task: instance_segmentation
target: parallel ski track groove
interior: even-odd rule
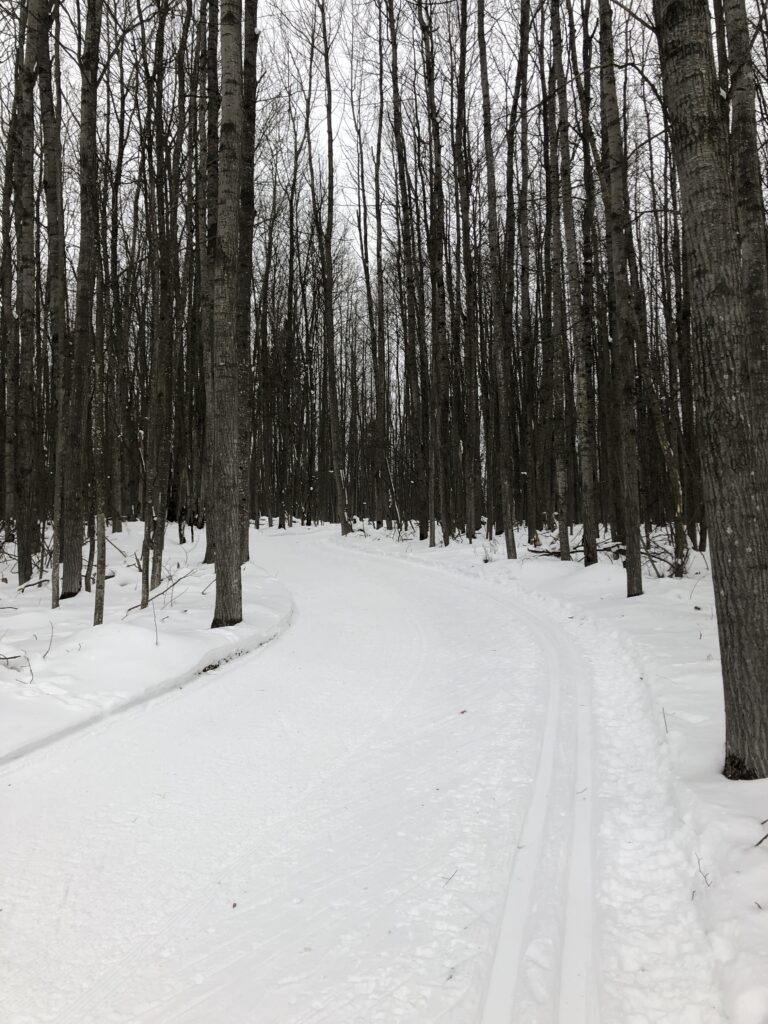
[[[575,677],[576,722],[576,741],[573,759],[569,808],[571,822],[565,871],[566,897],[561,920],[562,940],[554,997],[557,1024],[600,1024],[596,972],[593,909],[594,810],[593,735],[591,686],[592,666],[577,638],[558,623],[557,627],[567,638],[576,663],[567,663],[538,618],[525,608],[518,607],[516,623],[519,629],[521,620],[543,654],[548,688],[539,760],[531,786],[528,805],[513,856],[504,910],[481,1020],[482,1024],[525,1024],[514,1013],[519,993],[520,976],[530,929],[536,880],[547,835],[549,794],[554,780],[565,680]],[[507,601],[499,596],[496,585],[471,574],[403,559],[402,563],[467,581],[493,602],[508,609],[518,595],[511,594]],[[387,558],[376,553],[357,549],[358,554],[375,558]]]
[[[482,591],[484,597],[507,611],[515,604],[516,625],[529,631],[542,654],[548,687],[540,754],[512,861],[502,921],[482,1017],[482,1024],[523,1024],[514,1017],[517,990],[529,932],[536,878],[547,833],[547,812],[555,771],[564,680],[573,674],[574,665],[564,663],[542,621],[519,603],[519,594],[503,599],[494,584],[470,574],[406,559],[393,560],[376,552],[351,549],[350,553],[420,570],[430,570]],[[598,1024],[599,1016],[595,1001],[593,942],[584,940],[585,934],[591,936],[592,877],[591,868],[593,846],[591,744],[591,702],[587,674],[577,671],[577,740],[570,805],[571,831],[567,864],[567,896],[563,919],[563,940],[556,997],[559,1024]],[[142,939],[100,976],[93,986],[71,1002],[54,1018],[55,1024],[82,1024],[83,1014],[96,1010],[119,985],[146,950],[161,942],[174,926],[188,921],[211,900],[215,885],[210,884],[166,918],[160,931]],[[287,814],[269,825],[270,834],[307,805],[326,780],[344,767],[401,705],[409,690],[405,685],[397,702],[361,740],[308,789]],[[153,695],[94,720],[82,723],[74,731],[83,739],[108,726],[110,719],[150,702],[179,697],[173,690]],[[262,834],[257,843],[245,843],[220,869],[223,878],[252,856],[254,847],[265,840]],[[417,678],[425,653],[423,630],[416,624],[421,652],[408,684]],[[568,637],[580,663],[589,665],[574,637]],[[44,757],[47,744],[30,753]]]

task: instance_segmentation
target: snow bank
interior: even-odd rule
[[[7,762],[64,735],[178,687],[224,661],[254,649],[278,636],[289,625],[294,607],[289,593],[276,579],[251,562],[243,568],[243,622],[233,628],[210,630],[215,592],[214,567],[200,563],[206,546],[203,532],[182,546],[174,529],[167,531],[163,579],[147,609],[139,610],[141,580],[136,556],[141,552],[142,524],[127,524],[124,532],[109,539],[104,625],[92,627],[93,595],[84,592],[51,610],[49,583],[20,590],[6,568],[0,584],[0,763]]]
[[[586,571],[580,563],[561,563],[558,559],[528,552],[525,532],[517,534],[518,561],[506,560],[503,541],[482,540],[434,548],[409,536],[398,537],[362,524],[350,540],[362,550],[418,560],[440,571],[456,571],[524,591],[528,599],[570,632],[576,645],[617,645],[623,664],[616,677],[633,673],[645,695],[646,717],[657,741],[648,747],[649,759],[655,754],[661,776],[672,793],[678,816],[678,839],[687,857],[692,901],[707,932],[719,970],[725,1010],[733,1024],[768,1024],[768,829],[768,780],[733,782],[722,777],[724,722],[721,673],[712,581],[706,557],[693,553],[686,578],[659,577],[650,568],[643,596],[627,601],[622,565],[609,558]],[[626,794],[630,817],[636,794]],[[617,687],[616,702],[627,699]]]

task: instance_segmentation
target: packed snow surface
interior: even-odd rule
[[[16,717],[16,739],[0,733],[8,761],[0,770],[0,1019],[6,1024],[382,1024],[397,1021],[466,1024],[716,1024],[766,1024],[768,1013],[765,912],[767,843],[755,848],[765,784],[729,784],[717,777],[717,704],[698,678],[686,678],[686,638],[673,628],[678,585],[623,603],[617,567],[561,567],[551,558],[508,563],[483,544],[432,550],[369,531],[341,541],[333,528],[252,532],[252,561],[245,572],[246,622],[235,631],[205,631],[213,603],[199,548],[182,555],[202,575],[187,592],[177,583],[173,608],[140,613],[144,635],[125,633],[138,575],[127,556],[107,586],[110,625],[92,631],[74,610],[46,611],[44,599],[2,588],[8,619],[3,652],[26,650],[28,662],[0,693],[0,714],[24,705],[17,688],[28,686],[34,715]],[[660,678],[677,659],[678,691],[660,715]],[[169,546],[170,573],[183,576],[182,556]],[[740,786],[729,810],[721,786]],[[644,647],[653,623],[661,637]],[[699,728],[695,756],[688,726]]]
[[[109,540],[107,593],[104,622],[99,629],[93,629],[93,594],[83,591],[51,611],[48,577],[19,589],[9,586],[10,571],[6,570],[0,590],[0,765],[50,741],[180,685],[223,661],[267,643],[288,626],[293,608],[290,594],[276,578],[254,564],[243,567],[244,621],[234,628],[210,631],[215,583],[214,566],[201,564],[205,546],[201,534],[181,545],[170,528],[166,538],[163,579],[146,610],[139,607],[141,593],[139,564],[143,527],[128,523],[126,531]]]

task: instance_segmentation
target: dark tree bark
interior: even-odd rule
[[[726,721],[725,774],[731,778],[768,777],[768,488],[768,451],[750,420],[750,384],[740,359],[749,330],[742,287],[737,205],[729,157],[728,122],[721,103],[709,32],[709,10],[705,0],[658,0],[655,9],[665,99],[670,119],[672,145],[679,176],[683,215],[692,264],[695,361],[692,367],[702,435],[702,474],[708,523],[712,534],[712,559],[724,681]]]
[[[250,491],[250,473],[253,417],[253,390],[251,303],[253,271],[254,210],[254,181],[256,102],[256,62],[258,42],[257,21],[257,0],[244,0],[243,113],[240,182],[240,223],[237,298],[237,337],[241,372],[240,387],[239,467],[240,483],[240,530],[241,560],[244,564],[249,559]]]
[[[15,503],[17,526],[17,564],[19,584],[24,584],[31,578],[33,550],[39,537],[35,501],[34,457],[35,449],[34,391],[35,387],[34,360],[36,321],[35,298],[35,215],[34,192],[34,91],[36,79],[38,38],[42,27],[43,9],[39,0],[33,0],[28,9],[28,13],[18,113],[17,148],[13,163],[15,183],[15,212],[18,272],[17,276],[16,303],[19,340],[18,379],[16,394],[16,492]]]
[[[51,344],[54,359],[55,423],[52,566],[51,577],[51,596],[53,609],[59,606],[62,515],[62,498],[65,470],[67,430],[67,388],[71,380],[72,351],[66,316],[66,266],[61,145],[61,129],[58,104],[54,101],[53,80],[49,41],[53,18],[49,14],[41,28],[38,49],[40,102],[43,133],[44,176],[48,237],[48,268],[50,296],[49,308]]]
[[[217,251],[219,174],[219,115],[221,104],[218,64],[219,17],[219,0],[203,0],[203,9],[207,18],[207,44],[205,54],[206,98],[206,127],[204,135],[201,124],[200,139],[204,157],[201,161],[204,174],[206,213],[206,253],[201,270],[201,318],[203,322],[204,349],[203,354],[205,397],[205,457],[203,483],[206,530],[206,547],[204,562],[209,564],[215,562],[216,535],[214,467],[216,459],[215,434],[216,402],[214,382],[214,350],[215,346],[214,313],[215,270]]]
[[[640,543],[640,504],[638,478],[635,344],[637,325],[630,290],[628,266],[628,246],[630,242],[630,227],[625,206],[624,167],[625,159],[615,79],[612,17],[610,0],[600,0],[600,69],[601,115],[604,137],[605,164],[602,170],[603,195],[606,212],[608,243],[615,308],[614,333],[616,394],[619,431],[617,451],[622,503],[628,598],[642,594],[642,577]]]
[[[394,9],[394,0],[386,0],[387,22],[391,54],[390,66],[392,87],[392,118],[397,160],[398,210],[402,241],[405,287],[404,345],[406,388],[410,412],[409,425],[413,448],[414,472],[417,482],[417,510],[420,538],[425,539],[427,535],[428,516],[426,496],[428,431],[424,429],[423,398],[419,382],[417,283],[415,237],[410,180],[403,122],[399,63],[398,30]]]
[[[335,328],[333,239],[335,220],[334,137],[329,30],[325,0],[318,0],[317,6],[320,14],[321,49],[325,95],[327,164],[327,188],[325,218],[321,215],[319,197],[314,186],[315,229],[320,240],[323,290],[323,318],[331,455],[335,487],[335,503],[336,515],[343,537],[352,531],[347,491],[343,430],[340,417],[338,390]]]
[[[230,626],[242,621],[241,536],[239,508],[240,410],[241,363],[237,335],[237,289],[240,212],[240,182],[242,117],[241,0],[221,0],[221,133],[218,175],[217,225],[214,292],[213,417],[214,460],[213,473],[216,550],[216,602],[212,628]]]
[[[88,0],[86,7],[86,24],[80,63],[81,80],[79,156],[80,215],[74,335],[74,347],[67,444],[68,460],[63,500],[62,531],[63,574],[62,599],[75,596],[82,587],[82,553],[84,506],[83,496],[87,481],[82,440],[87,434],[86,382],[90,375],[90,365],[93,342],[93,309],[98,238],[97,139],[97,98],[99,55],[102,21],[102,0]]]
[[[731,106],[731,135],[730,139],[737,221],[740,243],[742,289],[749,334],[746,356],[752,401],[751,416],[762,440],[768,442],[768,239],[766,235],[765,212],[758,147],[756,115],[756,97],[749,25],[744,0],[723,0],[726,27]]]
[[[492,133],[490,98],[485,26],[485,1],[478,0],[477,25],[480,62],[483,116],[483,135],[486,166],[488,201],[488,231],[491,273],[494,360],[496,371],[496,384],[499,415],[499,462],[498,471],[501,489],[503,525],[507,558],[517,558],[514,531],[515,522],[512,455],[512,419],[509,380],[510,341],[505,330],[504,293],[498,223],[498,212],[495,161]]]
[[[584,563],[587,567],[597,562],[597,518],[595,496],[595,459],[588,389],[591,341],[591,309],[586,281],[589,249],[583,238],[584,274],[579,264],[579,245],[577,239],[572,182],[570,141],[568,135],[569,114],[563,58],[563,47],[559,0],[552,0],[551,9],[552,41],[557,100],[557,129],[560,165],[559,179],[561,188],[569,305],[571,317],[575,360],[576,417],[583,528]],[[582,109],[583,132],[587,133],[589,109],[583,100]],[[585,176],[591,173],[588,146],[585,153]],[[574,73],[579,74],[574,60]],[[580,95],[585,96],[584,89],[579,89]]]
[[[551,331],[549,342],[551,347],[553,440],[556,486],[556,498],[560,560],[570,562],[569,514],[567,460],[566,386],[568,380],[567,335],[563,271],[560,184],[561,180],[558,137],[556,77],[554,64],[550,72],[546,106],[548,125],[549,159],[547,170],[547,185],[551,241],[549,274],[551,278]]]
[[[443,172],[442,142],[437,104],[433,17],[431,9],[425,7],[423,0],[417,0],[417,9],[421,31],[424,76],[430,137],[431,160],[429,171],[429,233],[428,246],[431,292],[432,403],[432,442],[430,446],[431,476],[437,491],[433,496],[439,503],[439,512],[443,545],[448,545],[452,530],[450,483],[450,416],[449,412],[450,362],[448,346],[444,260],[445,242],[445,206]],[[436,517],[434,511],[429,520],[434,523]]]

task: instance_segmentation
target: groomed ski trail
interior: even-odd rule
[[[539,1010],[547,1019],[578,1024],[599,1024],[599,989],[594,966],[595,949],[593,917],[594,844],[592,826],[593,781],[589,682],[581,655],[552,644],[552,637],[535,621],[530,627],[545,654],[548,704],[536,775],[531,790],[528,809],[515,849],[502,923],[483,1015],[483,1024],[509,1024],[510,1020],[529,1020]],[[536,918],[544,893],[557,893],[561,919],[555,921],[554,943],[561,942],[559,959],[545,984],[539,985],[534,1004],[524,1011],[520,1004],[527,987],[523,973],[535,962]]]
[[[337,544],[328,530],[256,537],[253,556],[287,584],[297,608],[292,628],[273,644],[170,695],[23,759],[0,772],[2,911],[0,915],[0,1016],[6,1024],[319,1024],[452,1022],[456,1024],[715,1024],[722,1021],[709,949],[690,896],[689,836],[677,818],[642,683],[616,637],[603,637],[555,604],[458,574]]]

